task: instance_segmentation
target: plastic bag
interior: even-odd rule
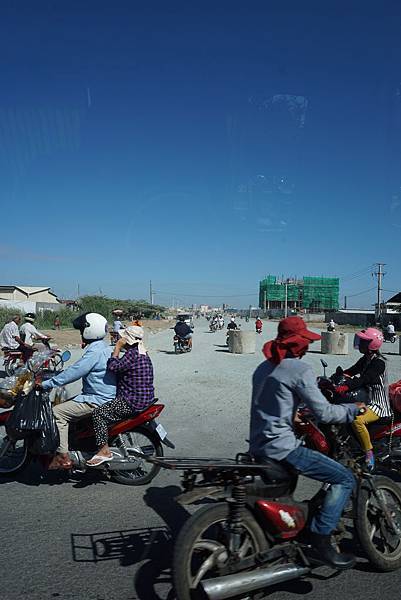
[[[401,380],[398,381],[389,385],[389,395],[390,401],[394,410],[401,413]]]
[[[48,394],[43,396],[43,400],[41,406],[41,410],[42,428],[31,445],[30,451],[35,454],[54,454],[58,447],[60,442],[59,437],[59,432],[56,424]]]
[[[19,395],[16,399],[14,408],[6,423],[6,432],[14,439],[22,438],[30,433],[41,430],[43,425],[42,420],[41,408],[42,400],[42,395],[38,390],[33,390],[27,395]]]
[[[52,350],[43,350],[43,351],[35,353],[29,360],[29,367],[33,372],[37,372],[41,368],[43,364],[49,360],[53,355],[53,354]]]

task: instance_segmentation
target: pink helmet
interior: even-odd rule
[[[370,327],[365,330],[363,330],[355,334],[354,341],[354,348],[359,349],[360,340],[368,340],[369,342],[368,349],[372,351],[377,351],[382,345],[384,341],[384,337],[381,331],[372,327]]]

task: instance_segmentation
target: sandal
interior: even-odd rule
[[[96,467],[100,465],[105,462],[108,462],[113,460],[113,455],[109,456],[105,456],[96,454],[89,461],[86,461],[86,465],[90,467]],[[91,461],[98,461],[93,463]]]

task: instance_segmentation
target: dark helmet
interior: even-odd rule
[[[177,319],[179,323],[180,322],[185,322],[185,316],[181,315],[178,315]]]
[[[24,319],[29,322],[33,322],[36,318],[36,314],[34,313],[27,313],[24,315]]]

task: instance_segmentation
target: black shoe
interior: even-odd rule
[[[338,552],[331,542],[331,535],[322,535],[310,532],[310,542],[312,546],[312,554],[311,558],[315,558],[321,562],[336,569],[343,570],[353,568],[357,561],[353,555]]]

